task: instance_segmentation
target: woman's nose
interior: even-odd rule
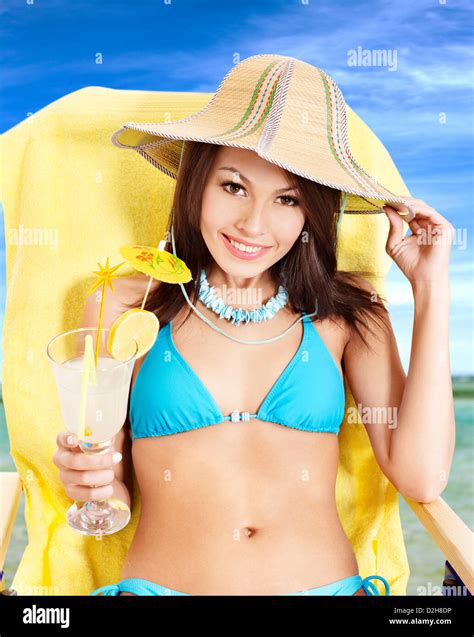
[[[244,229],[249,235],[263,235],[267,232],[266,224],[267,226],[267,221],[265,209],[265,203],[260,204],[252,203],[241,217],[238,227],[240,229]]]

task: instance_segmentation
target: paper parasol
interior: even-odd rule
[[[150,276],[147,288],[142,302],[141,309],[144,308],[151,285],[152,278],[168,283],[184,283],[189,281],[193,278],[191,272],[184,262],[174,255],[164,250],[167,241],[161,240],[157,249],[147,246],[135,245],[121,246],[120,251],[121,255],[137,270]]]
[[[162,249],[162,245],[166,243],[163,240],[157,248],[139,245],[131,245],[120,247],[120,253],[135,269],[156,279],[168,283],[184,283],[190,281],[192,277],[191,272],[183,261],[174,255]]]

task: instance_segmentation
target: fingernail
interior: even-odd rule
[[[69,445],[73,445],[75,442],[75,437],[72,435],[71,435],[67,437],[67,442]]]
[[[117,452],[113,454],[112,458],[113,464],[116,464],[121,461],[122,457],[122,454],[119,452]]]

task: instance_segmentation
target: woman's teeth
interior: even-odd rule
[[[262,248],[260,247],[252,247],[236,242],[229,238],[228,237],[229,242],[235,247],[240,250],[244,252],[253,253],[259,252]]]

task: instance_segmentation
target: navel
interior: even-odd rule
[[[242,529],[242,533],[246,536],[249,537],[253,536],[256,532],[256,529],[253,527],[249,527],[247,526]]]

